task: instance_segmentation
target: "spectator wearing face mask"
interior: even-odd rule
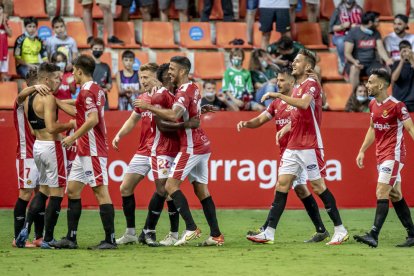
[[[216,85],[215,81],[211,80],[206,80],[203,84],[203,96],[201,102],[201,106],[206,105],[212,105],[216,111],[239,111],[239,108],[230,100],[228,100],[225,94],[216,91]]]
[[[61,80],[62,80],[57,92],[54,95],[56,98],[64,100],[65,99],[72,99],[72,94],[73,96],[76,92],[76,84],[74,78],[74,77],[71,71],[67,71],[67,58],[65,54],[59,51],[56,51],[51,57],[51,62],[55,64],[61,69],[62,75]]]
[[[370,101],[368,97],[368,92],[366,86],[363,84],[359,84],[356,89],[352,94],[347,103],[346,108],[345,106],[345,111],[350,112],[362,112],[369,113],[369,103]]]
[[[406,32],[409,28],[408,23],[408,17],[402,14],[397,14],[394,19],[394,25],[393,23],[394,32],[387,35],[384,39],[385,48],[394,61],[400,60],[400,52],[399,45],[401,41],[405,40],[409,42],[413,47],[414,43],[414,35]]]

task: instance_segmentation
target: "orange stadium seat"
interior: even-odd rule
[[[221,79],[223,76],[225,70],[224,53],[222,52],[194,52],[194,77],[198,78],[209,79]]]
[[[9,50],[8,55],[8,63],[9,67],[8,74],[12,77],[16,77],[18,76],[16,70],[16,63],[13,50]]]
[[[52,26],[51,21],[40,20],[39,22],[38,20],[38,28],[42,26],[43,26],[50,28],[53,32],[53,30]]]
[[[320,17],[325,19],[329,20],[335,9],[335,5],[333,1],[334,0],[321,0],[320,3]]]
[[[173,24],[170,22],[158,22],[152,21],[154,22],[142,22],[142,45],[147,47],[163,49],[164,48],[179,48],[174,42],[174,35]]]
[[[261,46],[262,33],[260,30],[260,25],[257,21],[254,25],[254,29],[253,31],[254,39],[253,37],[254,43],[253,41],[254,47],[260,48]],[[273,31],[271,32],[270,43],[272,43],[277,41],[280,39],[281,35],[279,32]]]
[[[110,91],[107,95],[108,95],[108,101],[109,109],[112,110],[118,110],[118,106],[119,100],[118,102],[119,97],[119,93],[117,84],[114,81],[112,87]]]
[[[322,79],[325,80],[343,80],[343,76],[338,73],[338,58],[336,54],[335,53],[327,52],[319,52],[318,55],[320,58],[320,62],[317,64],[320,66],[321,70]]]
[[[384,39],[385,37],[386,36],[392,32],[394,32],[393,25],[393,23],[389,22],[380,22],[378,29],[378,30],[380,33],[382,38]]]
[[[14,47],[15,42],[18,36],[20,36],[23,32],[22,21],[13,21],[9,20],[9,27],[11,28],[12,32],[12,37],[9,37],[8,40],[8,47]]]
[[[90,48],[90,47],[87,43],[87,36],[88,38],[84,25],[85,24],[81,21],[71,21],[66,23],[67,34],[73,38],[74,38],[77,43],[78,48]]]
[[[172,57],[177,56],[186,56],[184,52],[174,51],[158,51],[156,54],[156,63],[159,64],[168,63]]]
[[[32,16],[38,18],[48,18],[48,16],[45,11],[45,1],[43,0],[32,0],[29,2],[26,0],[15,0],[13,1],[14,7],[14,15],[22,18]]]
[[[326,96],[326,99],[329,106],[330,110],[337,111],[341,111],[345,110],[345,107],[348,100],[352,93],[352,85],[348,83],[326,83],[324,84],[323,85],[323,90]]]
[[[382,1],[374,0],[365,0],[363,10],[366,11],[375,11],[379,13],[380,13],[380,20],[393,20],[394,16],[393,15],[392,1],[390,0],[380,0]]]
[[[323,44],[322,39],[322,35],[321,28],[319,24],[319,23],[302,22],[300,23],[296,23],[297,40],[308,48],[311,49],[327,49],[327,46]]]
[[[17,82],[0,82],[0,109],[13,109],[16,98],[18,94],[18,89]]]
[[[242,22],[216,22],[216,33],[217,41],[216,43],[218,47],[227,48],[252,48],[252,46],[247,43],[247,28],[246,23]],[[236,46],[228,43],[231,41],[235,39],[241,39],[244,41],[244,45]]]
[[[211,20],[223,19],[223,12],[221,6],[221,1],[214,1],[213,7],[209,18]],[[202,0],[198,0],[198,11],[201,18],[202,11],[204,7],[204,1]]]
[[[211,41],[210,23],[206,22],[181,22],[180,25],[180,46],[191,49],[204,49],[215,48]]]
[[[135,50],[134,52],[135,56],[140,62],[141,64],[145,64],[149,62],[149,57],[147,52],[139,51]],[[119,51],[118,54],[118,71],[122,70],[124,69],[122,61],[122,51]]]
[[[126,22],[115,21],[114,24],[114,34],[120,39],[124,41],[124,45],[120,45],[112,44],[109,47],[118,49],[121,48],[140,48],[140,45],[136,43],[135,38],[135,31],[134,24],[132,21]],[[104,41],[108,40],[107,39],[107,34],[105,33],[104,37]]]

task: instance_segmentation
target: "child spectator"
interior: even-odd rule
[[[366,86],[362,83],[357,86],[357,87],[355,91],[353,92],[348,101],[345,108],[345,111],[350,112],[363,112],[367,113],[370,112],[369,109],[369,103],[370,101],[368,97],[368,92]]]
[[[50,57],[58,51],[66,55],[67,61],[67,66],[68,66],[67,70],[72,70],[72,62],[78,55],[78,50],[76,41],[71,37],[67,35],[65,23],[62,17],[53,17],[52,23],[52,27],[54,32],[54,35],[46,40],[46,46],[48,54]]]
[[[14,50],[14,54],[16,61],[16,71],[20,76],[25,77],[27,73],[30,69],[35,69],[42,62],[48,60],[47,53],[46,49],[41,40],[36,35],[38,23],[37,19],[33,17],[24,18],[24,22],[25,32],[17,38],[15,43]],[[41,56],[42,60],[39,60],[39,55]]]
[[[222,89],[225,94],[242,110],[261,110],[260,105],[252,101],[253,97],[253,89],[251,76],[249,71],[241,67],[244,60],[244,51],[239,48],[233,48],[230,53],[230,59],[232,66],[225,71],[224,76],[222,83]]]
[[[122,61],[124,68],[124,70],[119,71],[116,76],[116,80],[118,88],[119,94],[119,102],[118,106],[119,110],[133,110],[133,102],[139,94],[139,88],[140,90],[138,71],[133,70],[133,65],[135,58],[134,52],[127,50],[122,53]]]
[[[226,110],[231,111],[239,111],[239,109],[234,102],[228,100],[224,93],[217,93],[216,88],[216,84],[214,80],[205,80],[203,84],[203,96],[201,102],[201,106],[206,105],[212,105],[215,111],[222,111]]]
[[[7,74],[8,72],[8,37],[12,37],[12,31],[10,27],[8,25],[8,17],[6,13],[4,13],[4,4],[0,2],[0,67],[1,81],[6,81],[8,78]]]
[[[93,57],[95,61],[95,69],[93,75],[93,79],[105,92],[106,101],[105,104],[105,110],[108,110],[109,108],[107,93],[109,92],[112,87],[111,69],[109,65],[101,61],[100,59],[104,51],[104,41],[99,38],[94,38],[91,42],[91,48]]]
[[[61,69],[62,75],[61,80],[61,84],[58,89],[58,91],[54,94],[56,98],[61,99],[72,99],[72,95],[76,93],[76,83],[75,83],[73,74],[70,71],[66,71],[67,65],[67,58],[65,54],[59,51],[58,51],[53,54],[51,58],[51,62],[55,64]]]

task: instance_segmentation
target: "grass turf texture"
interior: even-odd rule
[[[207,237],[209,233],[202,211],[193,211],[194,218],[203,232],[203,237],[184,247],[174,248],[150,248],[146,246],[134,245],[119,246],[119,250],[107,251],[88,251],[85,247],[96,244],[104,237],[98,210],[83,210],[79,226],[78,237],[80,250],[60,250],[16,249],[11,247],[13,228],[12,210],[0,210],[0,275],[124,275],[128,274],[151,275],[349,275],[414,275],[414,248],[395,248],[395,245],[404,241],[406,234],[392,208],[380,236],[379,248],[373,249],[353,241],[352,236],[369,230],[375,213],[375,209],[342,210],[341,214],[351,236],[350,241],[340,246],[327,246],[323,243],[306,245],[302,241],[310,237],[314,230],[305,210],[290,210],[285,212],[278,227],[274,245],[266,245],[254,244],[246,240],[245,235],[246,231],[260,226],[266,217],[268,211],[248,210],[218,210],[218,219],[226,240],[224,247],[211,247],[207,248],[195,247],[196,243]],[[66,210],[62,210],[55,232],[56,239],[66,234]],[[168,218],[164,210],[157,231],[157,240],[162,239],[169,229]],[[124,233],[125,221],[122,211],[116,211],[116,237]],[[325,211],[321,210],[323,218],[329,232],[333,235],[333,227]],[[137,210],[137,229],[142,225],[146,212]],[[181,219],[180,230],[185,226]]]

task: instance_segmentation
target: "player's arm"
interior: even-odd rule
[[[191,128],[198,128],[200,124],[200,120],[193,118],[188,121],[184,122],[174,122],[163,120],[159,118],[156,116],[154,116],[158,129],[162,132],[172,132],[176,131],[180,129]]]
[[[165,109],[159,108],[148,103],[142,100],[135,100],[134,102],[134,106],[145,110],[149,110],[150,111],[161,119],[171,121],[176,123],[177,119],[181,118],[184,113],[184,108],[177,106],[179,105],[175,105],[174,104],[173,109]]]
[[[119,149],[119,142],[121,139],[121,138],[130,133],[141,118],[141,116],[137,113],[134,111],[133,111],[130,116],[125,122],[114,138],[112,142],[112,145],[114,149],[118,151]]]
[[[376,47],[379,55],[385,63],[389,66],[391,66],[393,64],[393,60],[389,57],[387,51],[386,51],[383,43],[381,39],[377,39],[376,42]]]
[[[261,127],[261,126],[269,121],[270,121],[270,119],[265,113],[266,111],[264,112],[258,116],[248,121],[240,121],[237,125],[237,129],[240,133],[241,128],[256,128]]]
[[[49,95],[44,98],[44,118],[46,127],[46,131],[50,133],[51,134],[58,134],[60,133],[71,129],[74,128],[74,123],[75,122],[71,121],[67,123],[59,123],[57,120],[56,115],[57,105],[54,96],[50,95]]]
[[[371,127],[369,127],[362,145],[360,149],[356,159],[357,165],[359,168],[363,168],[364,167],[363,163],[365,152],[373,143],[375,139],[375,133],[374,126],[372,121],[371,119],[370,126]]]
[[[41,85],[36,85],[28,87],[27,87],[20,92],[17,97],[17,100],[16,100],[19,105],[23,103],[28,96],[35,92],[37,92],[41,95],[44,96],[50,94],[50,90],[48,86],[40,84]]]
[[[414,124],[412,120],[410,119],[406,119],[408,120],[403,121],[403,125],[407,132],[409,133],[413,140],[414,140]]]
[[[76,140],[84,135],[89,131],[95,127],[99,122],[99,116],[98,111],[93,111],[89,113],[88,113],[84,124],[77,129],[71,136],[67,136],[62,142],[62,145],[67,148],[73,145],[73,144]]]
[[[59,109],[60,109],[70,116],[75,117],[76,115],[76,109],[74,105],[69,104],[63,100],[56,99],[56,103]]]
[[[263,102],[269,98],[279,98],[284,101],[288,104],[295,107],[303,109],[307,109],[314,98],[312,96],[308,94],[304,94],[301,98],[295,98],[278,93],[272,92],[268,92],[262,97],[261,101]]]
[[[288,124],[284,126],[281,130],[276,133],[276,144],[279,145],[279,142],[282,137],[287,133],[290,132],[291,128],[291,122],[288,123]]]

